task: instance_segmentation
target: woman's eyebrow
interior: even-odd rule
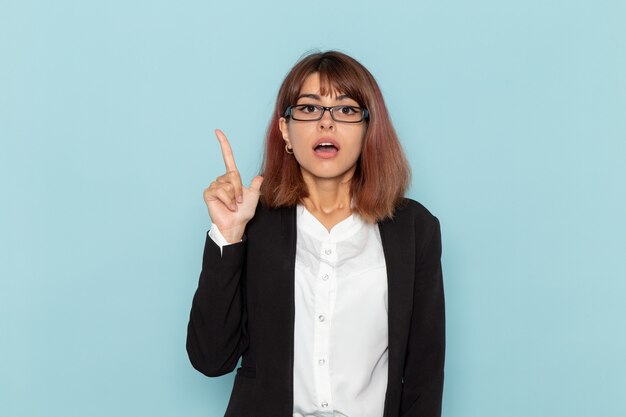
[[[307,94],[302,94],[297,97],[297,101],[298,100],[301,98],[311,98],[319,101],[321,98],[319,95],[310,93],[305,93]],[[339,101],[347,99],[350,99],[350,97],[346,95],[339,95],[341,96],[337,96],[335,99]]]
[[[311,98],[317,100],[321,100],[321,98],[320,96],[315,94],[310,94],[311,93],[307,94],[302,94],[297,97],[298,101],[301,98]]]

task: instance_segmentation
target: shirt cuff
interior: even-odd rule
[[[211,228],[208,233],[214,243],[220,247],[220,252],[223,253],[222,247],[232,244],[241,242],[241,240],[238,242],[229,243],[224,237],[219,230],[219,228],[214,224],[212,224]]]

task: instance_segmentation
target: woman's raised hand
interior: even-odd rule
[[[226,169],[226,173],[220,176],[205,189],[203,195],[212,222],[218,227],[220,232],[230,244],[241,240],[247,223],[254,215],[259,198],[261,185],[264,177],[257,176],[252,180],[249,187],[244,187],[234,159],[233,153],[227,138],[219,128],[215,132],[219,142]]]

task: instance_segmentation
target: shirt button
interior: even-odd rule
[[[323,359],[321,359],[318,361],[319,365],[323,365],[325,364],[325,360]]]
[[[322,276],[322,280],[325,281],[327,281],[329,279],[329,275],[327,274],[326,274]]]
[[[324,408],[326,408],[328,405],[329,404],[325,401],[321,403],[321,406]]]
[[[325,316],[323,315],[319,315],[318,318],[320,322],[323,322],[325,320]]]
[[[330,249],[326,249],[324,253],[327,255],[331,255],[332,254],[332,250]]]

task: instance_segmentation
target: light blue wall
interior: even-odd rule
[[[208,379],[193,370],[185,357],[185,339],[188,311],[200,268],[202,246],[209,221],[200,193],[224,168],[212,129],[221,127],[230,138],[245,182],[259,169],[262,139],[280,81],[299,56],[314,48],[343,50],[361,60],[377,77],[414,170],[411,196],[422,202],[442,220],[448,332],[444,417],[616,417],[626,415],[626,5],[623,1],[384,1],[295,2],[56,1],[0,0],[0,415],[9,417],[78,416],[222,416],[233,378]]]

